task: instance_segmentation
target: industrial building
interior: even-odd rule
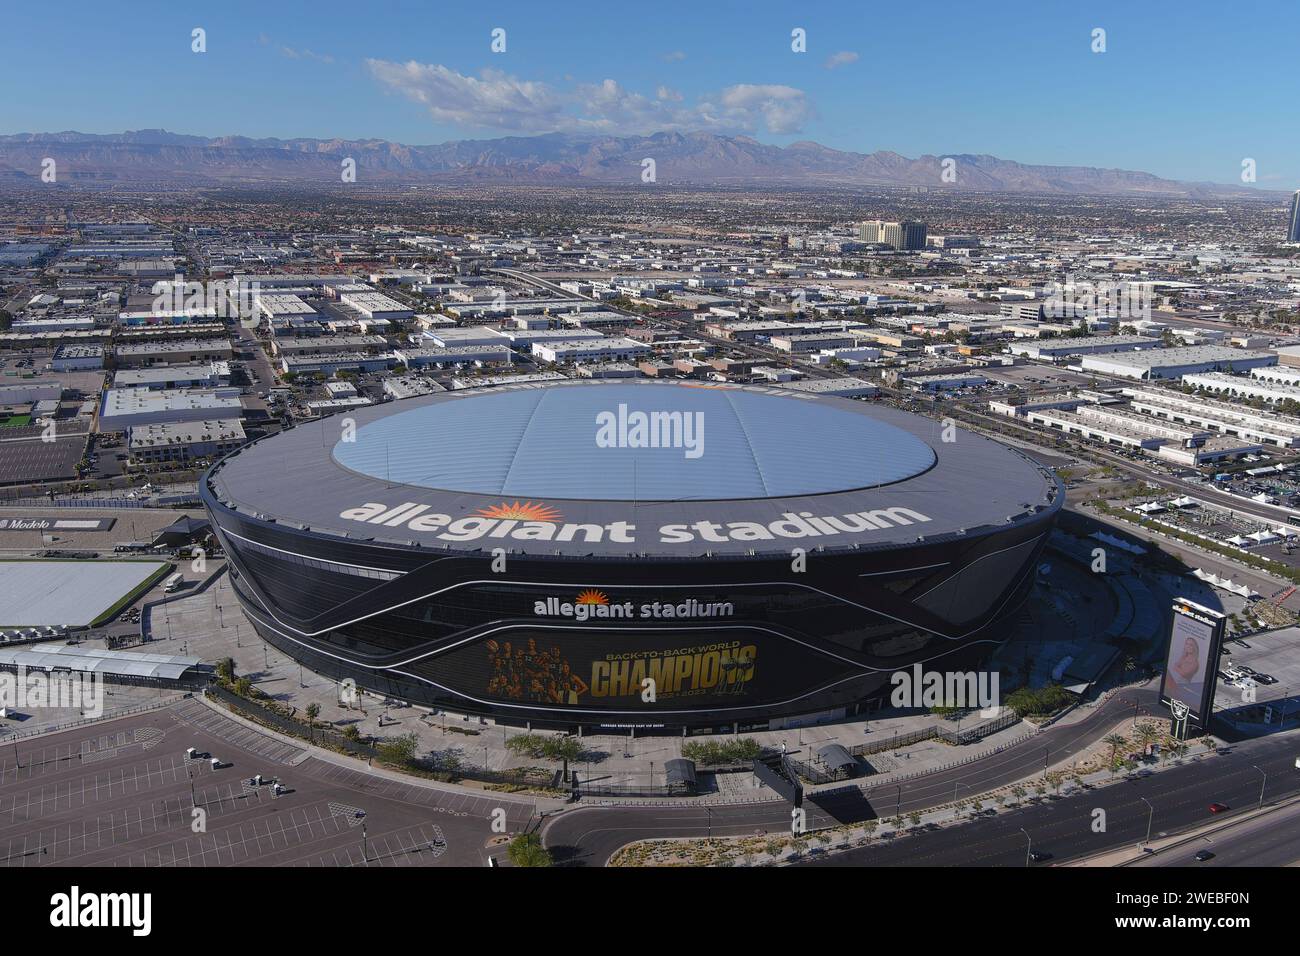
[[[220,457],[245,443],[246,436],[241,422],[236,419],[226,420],[206,420],[138,425],[128,427],[128,460],[131,467],[139,467],[164,464],[184,467],[195,459]]]
[[[137,425],[215,420],[239,419],[244,415],[238,388],[153,390],[145,388],[112,388],[104,390],[98,417],[98,427],[101,432],[123,431]]]
[[[1250,351],[1214,345],[1172,348],[1163,348],[1132,352],[1110,353],[1083,356],[1080,363],[1083,370],[1138,380],[1176,379],[1186,375],[1210,371],[1244,371],[1252,368],[1277,364],[1277,356],[1272,352]]]

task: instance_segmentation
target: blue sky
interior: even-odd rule
[[[69,1],[57,4],[6,3],[0,16],[0,52],[9,90],[0,100],[0,133],[75,130],[100,133],[152,127],[202,135],[379,138],[414,144],[554,131],[634,133],[663,128],[741,132],[778,145],[806,138],[841,149],[919,154],[987,153],[1019,161],[1141,169],[1172,178],[1237,183],[1244,157],[1256,160],[1259,186],[1290,189],[1300,183],[1300,140],[1296,70],[1300,4],[1147,0],[1107,3],[1054,0],[801,3],[651,0],[590,3],[283,2],[200,4]],[[791,29],[806,29],[807,53],[791,52]],[[191,52],[192,28],[206,29],[207,53]],[[490,51],[492,29],[506,30],[504,54]],[[1092,53],[1094,27],[1106,30],[1106,52]]]

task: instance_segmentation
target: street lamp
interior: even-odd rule
[[[1019,827],[1020,831],[1025,834],[1027,840],[1026,861],[1026,867],[1029,867],[1031,861],[1032,845],[1032,839],[1026,830],[1022,827]]]
[[[1255,769],[1261,773],[1263,777],[1261,784],[1260,797],[1258,807],[1262,808],[1267,780],[1267,773],[1258,766],[1256,765],[1252,765],[1254,769]]]
[[[1149,807],[1149,816],[1147,834],[1143,845],[1148,845],[1150,841],[1154,810],[1152,804],[1144,797],[1138,798]]]

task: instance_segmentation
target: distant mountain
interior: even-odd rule
[[[941,182],[941,157],[927,155],[912,159],[885,150],[868,154],[835,150],[807,140],[779,148],[747,137],[698,132],[619,137],[560,134],[457,141],[428,146],[410,146],[381,140],[253,139],[237,136],[210,138],[150,130],[103,135],[64,132],[0,136],[0,182],[38,181],[44,158],[55,158],[61,182],[198,185],[340,182],[341,163],[349,156],[356,161],[358,179],[388,182],[455,182],[564,184],[640,182],[643,158],[654,158],[658,183],[701,185],[920,186],[948,189],[1036,194],[1121,195],[1215,199],[1262,195],[1260,191],[1242,186],[1172,181],[1143,172],[1086,167],[1028,165],[987,155],[950,154],[956,162],[956,183]]]

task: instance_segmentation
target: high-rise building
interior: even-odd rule
[[[898,223],[887,223],[884,228],[882,241],[888,244],[897,250],[915,250],[924,249],[926,245],[927,228],[925,224],[913,221],[906,221]]]
[[[1300,190],[1297,190],[1293,195],[1290,206],[1288,220],[1287,237],[1286,241],[1291,242],[1300,242]]]
[[[878,243],[883,242],[881,235],[885,223],[881,220],[870,220],[861,223],[859,229],[859,237],[864,241],[870,243]]]
[[[926,224],[914,221],[890,222],[879,220],[871,220],[860,223],[859,236],[865,243],[886,244],[897,250],[915,250],[924,249],[926,245],[927,229]]]

